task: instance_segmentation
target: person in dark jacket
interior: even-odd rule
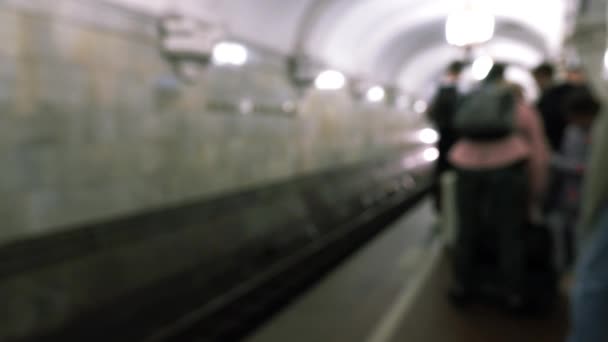
[[[535,198],[543,197],[548,154],[541,121],[536,112],[524,102],[514,90],[512,98],[503,96],[500,100],[512,102],[515,127],[505,136],[490,138],[461,137],[450,151],[449,157],[457,175],[455,195],[457,206],[457,228],[456,241],[453,253],[453,282],[448,293],[450,300],[456,305],[469,304],[483,293],[483,283],[488,281],[488,270],[493,269],[502,281],[497,288],[506,307],[510,310],[519,311],[526,306],[525,281],[525,233],[531,218],[531,208]],[[507,65],[496,62],[480,88],[492,88],[515,89],[507,83],[504,76]],[[488,268],[479,267],[487,261],[485,256],[493,254],[497,260]]]
[[[554,82],[554,67],[548,63],[543,63],[532,71],[538,86],[541,90],[541,96],[537,104],[537,108],[541,114],[547,138],[553,153],[558,155],[562,149],[563,142],[568,124],[568,117],[566,111],[565,101],[573,91],[582,87],[586,87],[586,80],[584,72],[580,66],[570,66],[566,71],[566,80],[558,84]],[[547,195],[543,207],[543,211],[547,214],[556,209],[558,205],[557,200],[560,195],[559,193],[563,179],[559,173],[552,172]]]
[[[569,269],[574,259],[574,226],[578,220],[580,210],[581,194],[583,179],[587,166],[587,162],[591,144],[591,127],[601,108],[599,102],[587,87],[579,87],[572,90],[565,102],[565,109],[567,113],[569,123],[566,128],[561,152],[554,155],[552,163],[554,168],[561,176],[560,189],[556,213],[561,219],[560,234],[563,241],[559,250],[563,249],[560,262],[563,268]]]
[[[429,117],[438,129],[440,137],[438,144],[438,149],[440,153],[435,172],[435,176],[436,184],[434,192],[434,196],[435,206],[438,211],[441,209],[441,195],[439,181],[442,174],[451,168],[447,156],[449,151],[456,141],[457,137],[454,131],[452,122],[457,108],[460,97],[458,89],[458,83],[464,66],[463,62],[455,61],[448,66],[445,76],[440,85],[429,109]]]
[[[585,76],[581,67],[577,66],[570,66],[566,71],[566,78],[564,82],[558,83],[554,83],[554,67],[548,63],[544,63],[532,70],[534,77],[541,91],[541,95],[537,103],[537,107],[542,117],[548,140],[553,151],[557,152],[561,150],[563,139],[567,124],[567,116],[565,110],[565,100],[572,91],[585,84]]]

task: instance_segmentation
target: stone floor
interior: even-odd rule
[[[447,302],[445,294],[448,284],[449,270],[447,260],[442,260],[441,264],[435,271],[427,283],[426,287],[418,294],[408,314],[403,319],[398,331],[391,341],[434,342],[563,342],[568,331],[567,306],[565,300],[560,303],[556,312],[545,317],[539,317],[515,318],[493,308],[481,306],[472,307],[465,310],[455,309]]]

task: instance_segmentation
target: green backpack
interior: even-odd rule
[[[476,140],[493,140],[502,138],[513,134],[516,126],[515,122],[516,102],[513,92],[509,88],[496,84],[487,84],[465,97],[456,112],[454,120],[454,127],[456,131],[460,136]]]

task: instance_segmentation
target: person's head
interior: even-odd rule
[[[566,69],[565,77],[567,82],[576,85],[582,85],[586,83],[586,75],[584,70],[582,66],[578,65],[571,65],[573,66],[568,66]]]
[[[601,108],[601,104],[592,93],[588,87],[582,86],[578,86],[571,91],[567,96],[564,103],[564,107],[567,115],[568,121],[578,126],[585,128],[590,127]]]
[[[513,82],[508,82],[507,86],[513,93],[515,97],[518,101],[524,101],[525,99],[525,92],[523,86],[517,83]]]
[[[507,66],[506,64],[497,62],[493,65],[484,81],[486,82],[499,83],[504,82],[505,80],[505,73]]]
[[[537,84],[539,88],[544,89],[550,86],[553,82],[555,73],[555,69],[553,65],[547,62],[545,62],[533,69],[532,73]]]
[[[464,68],[464,63],[460,61],[454,61],[448,65],[446,72],[446,76],[451,80],[455,81],[458,80]]]

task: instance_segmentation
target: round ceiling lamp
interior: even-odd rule
[[[491,12],[467,6],[463,9],[454,12],[449,15],[446,22],[446,39],[449,44],[461,47],[464,47],[487,42],[493,37],[495,28],[495,17]]]

